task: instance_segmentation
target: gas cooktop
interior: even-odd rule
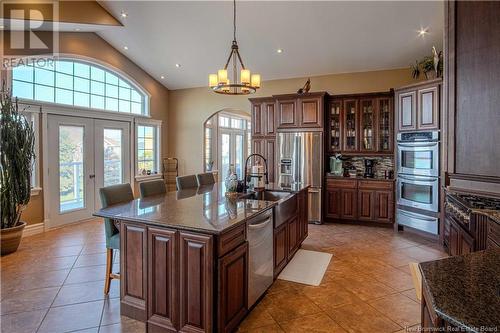
[[[449,196],[457,201],[464,206],[469,209],[479,209],[496,210],[500,210],[500,199],[495,198],[478,196],[469,194],[450,194]]]

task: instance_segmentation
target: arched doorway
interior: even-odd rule
[[[251,150],[251,119],[249,114],[245,111],[234,109],[223,109],[210,116],[204,123],[204,130],[203,153],[204,151],[203,165],[204,171],[211,172],[217,171],[219,175],[220,180],[225,178],[231,165],[234,165],[237,174],[239,179],[243,179],[244,162]]]

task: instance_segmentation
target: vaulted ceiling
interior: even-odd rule
[[[433,45],[441,50],[443,42],[443,3],[428,1],[348,2],[326,1],[237,1],[237,37],[245,65],[250,69],[261,74],[264,80],[407,67],[423,56],[429,54]],[[122,22],[123,26],[98,30],[99,35],[164,84],[170,89],[206,86],[208,75],[223,66],[228,54],[232,37],[232,1],[98,1],[101,5]],[[427,29],[428,33],[423,36],[418,35],[419,29]],[[283,49],[281,54],[276,49]]]

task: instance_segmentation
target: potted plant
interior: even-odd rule
[[[0,93],[0,105],[1,109],[0,120],[0,134],[1,138],[0,151],[0,186],[1,208],[0,214],[1,222],[0,241],[1,255],[9,254],[16,251],[19,245],[24,227],[26,223],[20,220],[23,211],[29,202],[31,193],[31,177],[34,159],[35,155],[34,150],[34,142],[35,138],[31,123],[19,112],[17,98],[15,103],[9,93],[4,88]]]
[[[423,59],[419,61],[417,60],[414,65],[411,66],[412,76],[416,80],[419,76],[422,71],[427,79],[432,79],[437,78],[442,76],[443,70],[443,61],[442,52],[438,53],[434,46],[432,49],[432,56],[427,56],[423,58]]]

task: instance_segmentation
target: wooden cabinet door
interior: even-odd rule
[[[211,236],[204,235],[185,232],[180,232],[179,236],[180,276],[179,288],[180,294],[180,323],[179,327],[180,331],[193,332],[212,332],[213,300],[213,240]]]
[[[148,325],[161,329],[174,331],[178,329],[178,276],[179,272],[177,266],[177,246],[178,238],[175,230],[171,230],[155,228],[148,228],[148,288]]]
[[[264,123],[266,131],[265,130],[265,135],[269,136],[273,136],[276,135],[276,127],[275,123],[276,119],[275,108],[275,103],[273,102],[266,102],[262,104],[265,109],[265,114]]]
[[[276,103],[277,103],[277,128],[290,128],[297,127],[298,123],[297,105],[297,101],[294,97],[289,99],[278,99]]]
[[[387,97],[377,99],[377,151],[387,153],[393,152],[394,148],[394,132],[393,134],[394,126],[394,120],[393,99],[388,97]]]
[[[359,189],[358,192],[358,219],[363,221],[372,221],[374,218],[375,212],[374,214],[375,206],[375,192],[372,190],[363,190]]]
[[[274,276],[276,277],[286,265],[288,256],[288,223],[283,223],[282,225],[274,229]]]
[[[263,155],[265,158],[266,152],[266,140],[264,139],[252,139],[252,152],[255,153]],[[259,161],[263,161],[261,160],[259,159]]]
[[[245,242],[234,250],[218,260],[218,313],[218,332],[232,332],[238,325],[247,313],[248,287],[248,242]]]
[[[458,225],[457,225],[452,221],[451,220],[450,227],[449,248],[449,254],[452,256],[458,255],[460,252],[459,236],[460,230]]]
[[[340,98],[336,100],[331,100],[329,107],[328,122],[329,123],[325,124],[326,136],[328,139],[327,143],[328,147],[330,153],[340,152],[343,146],[342,144],[343,142],[341,131],[343,129],[342,120],[342,112],[343,102]]]
[[[372,152],[376,151],[377,146],[376,145],[377,131],[376,124],[376,99],[361,99],[359,102],[359,141],[360,151],[365,152]]]
[[[275,180],[275,171],[276,165],[275,154],[276,140],[274,139],[267,139],[265,140],[266,148],[265,153],[264,155],[267,160],[268,172],[268,178],[269,182],[274,182]]]
[[[341,219],[346,219],[353,220],[357,219],[357,189],[341,189]]]
[[[375,191],[374,202],[375,203],[374,208],[374,218],[377,222],[388,223],[392,223],[393,221],[394,200],[394,196],[393,191]]]
[[[439,129],[439,87],[438,85],[427,88],[418,90],[418,101],[417,124],[417,129]]]
[[[402,92],[397,94],[398,112],[398,126],[400,131],[410,130],[414,130],[417,128],[416,123],[416,107],[417,103],[416,98],[416,91],[411,91],[409,92]]]
[[[263,127],[264,120],[263,117],[263,107],[262,103],[256,102],[252,104],[252,113],[251,118],[252,126],[252,136],[260,136],[265,134],[265,130]]]
[[[339,219],[341,214],[341,190],[339,189],[335,189],[327,188],[327,189],[325,193],[326,198],[325,203],[326,208],[325,206],[326,217],[329,218],[335,219]]]
[[[146,307],[147,285],[147,233],[145,227],[126,222],[122,222],[120,226],[120,237],[121,273],[120,277],[121,301],[121,309],[122,313],[135,319],[145,322],[147,319]]]
[[[299,237],[300,230],[299,232],[300,228],[299,220],[297,217],[293,217],[292,219],[288,221],[288,260],[290,260],[298,249],[300,244],[300,235]]]
[[[462,255],[474,252],[474,238],[467,233],[461,229],[459,242],[460,250],[459,254]]]
[[[349,152],[356,151],[359,149],[359,145],[358,141],[359,137],[359,122],[358,99],[344,99],[343,115],[343,122],[341,126],[343,127],[343,141],[344,145],[343,150]]]
[[[317,97],[303,97],[299,98],[299,108],[300,112],[299,123],[299,127],[304,128],[309,128],[307,127],[316,128],[323,128],[324,107],[323,102],[323,97],[315,96]]]

